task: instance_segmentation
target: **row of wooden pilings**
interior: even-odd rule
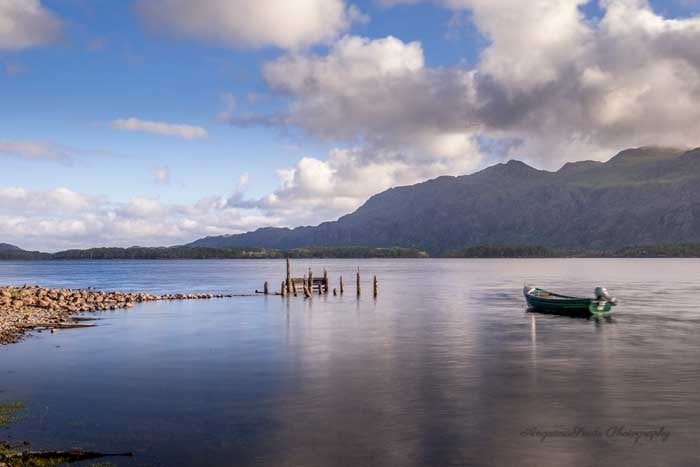
[[[330,290],[328,272],[324,269],[324,274],[322,279],[314,279],[313,272],[309,268],[309,275],[302,278],[292,278],[289,259],[286,260],[286,279],[281,283],[280,292],[275,294],[284,297],[293,295],[298,297],[298,293],[303,293],[305,298],[310,298],[313,296],[314,288],[318,288],[318,295],[328,294]],[[360,271],[358,267],[356,275],[356,293],[357,297],[361,297],[361,280]],[[376,274],[373,278],[373,295],[375,299],[378,295],[378,280]],[[340,275],[339,284],[339,292],[342,296],[345,291],[343,277]],[[265,281],[262,293],[265,295],[270,295],[269,283]],[[338,295],[338,289],[333,288],[333,296]]]

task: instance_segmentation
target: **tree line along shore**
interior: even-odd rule
[[[69,250],[52,253],[22,250],[18,248],[4,250],[0,248],[0,260],[19,261],[84,260],[166,260],[189,259],[250,259],[357,258],[501,258],[623,258],[700,257],[700,244],[656,245],[626,247],[610,249],[572,248],[551,248],[534,245],[504,244],[487,244],[467,247],[433,255],[416,248],[393,247],[387,248],[357,247],[315,247],[284,249],[256,248],[222,248],[181,246],[169,247],[160,247],[98,248]]]
[[[667,258],[700,258],[700,244],[656,245],[627,247],[607,249],[561,248],[548,248],[540,246],[524,245],[511,245],[496,244],[473,246],[449,252],[444,256],[454,258]]]
[[[47,253],[36,251],[27,251],[19,249],[5,250],[0,250],[0,260],[139,260],[162,259],[253,259],[316,258],[415,258],[428,257],[427,253],[417,249],[396,247],[388,248],[344,247],[317,247],[286,249],[254,248],[220,248],[177,246],[173,247],[140,247],[118,248],[113,247],[67,250],[54,253]]]

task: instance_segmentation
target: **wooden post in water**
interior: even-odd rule
[[[264,283],[263,291],[264,295],[268,295],[269,293],[269,288],[268,283],[266,280]]]
[[[358,266],[356,278],[356,282],[357,296],[359,297],[361,294],[360,275],[360,271]]]
[[[311,298],[312,294],[308,286],[306,286],[305,284],[304,289],[305,298]]]
[[[377,277],[375,274],[373,281],[373,294],[374,298],[377,298],[378,294],[378,282]]]
[[[286,259],[286,288],[288,293],[291,293],[292,289],[291,278],[290,265],[290,261],[288,256]]]
[[[282,280],[281,286],[280,293],[282,297],[286,297],[287,293],[287,285],[284,280],[283,282]]]
[[[340,279],[340,285],[339,283],[340,290],[340,294],[343,295],[344,291],[343,278],[341,274]]]
[[[292,287],[292,291],[294,296],[296,297],[297,295],[296,283],[293,281],[291,281]]]
[[[324,267],[324,278],[323,289],[324,287],[323,293],[326,294],[329,292],[329,283],[327,270]]]
[[[310,267],[309,270],[308,283],[307,287],[308,287],[310,291],[313,291],[313,273]]]
[[[333,295],[336,296],[337,296],[337,290],[335,287],[333,290]]]

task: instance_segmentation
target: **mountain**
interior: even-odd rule
[[[50,259],[50,254],[34,251],[32,252],[24,250],[14,245],[6,243],[0,243],[0,260],[25,260]]]
[[[315,246],[357,246],[380,247],[398,246],[421,249],[435,255],[474,245],[491,244],[516,244],[571,248],[603,249],[639,245],[700,243],[700,148],[691,151],[653,147],[624,150],[605,163],[592,161],[569,163],[556,172],[539,170],[515,160],[492,166],[474,174],[456,177],[444,176],[415,185],[393,188],[372,197],[356,211],[333,222],[326,222],[314,227],[282,228],[264,228],[244,234],[202,238],[189,245],[205,247],[244,247],[289,248]]]

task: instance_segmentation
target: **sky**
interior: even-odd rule
[[[464,175],[513,158],[553,171],[569,160],[606,160],[624,148],[647,146],[700,147],[700,0],[273,0],[0,0],[0,241],[43,251],[102,246],[154,246],[183,244],[204,236],[240,233],[262,227],[312,225],[352,212],[376,192],[444,175]]]

